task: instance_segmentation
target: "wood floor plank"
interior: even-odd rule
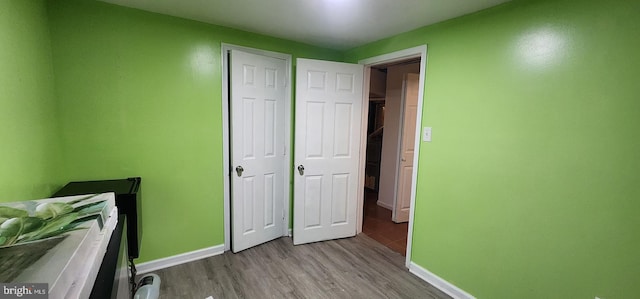
[[[160,270],[156,272],[162,279],[160,299],[187,298],[203,299],[211,295],[216,299],[251,298],[398,298],[416,298],[437,299],[450,297],[410,273],[404,266],[405,257],[360,233],[357,237],[294,246],[290,238],[282,238],[248,249],[236,254],[229,252],[216,256]]]

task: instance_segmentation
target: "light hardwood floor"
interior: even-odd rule
[[[394,251],[399,253],[405,256],[406,251],[408,230],[408,222],[400,223],[394,223],[392,220],[392,211],[377,204],[378,198],[378,193],[367,189],[365,193],[363,216],[363,222],[362,233],[375,240]]]
[[[216,299],[241,298],[428,298],[451,298],[407,271],[404,265],[404,257],[364,235],[351,238],[294,246],[290,238],[281,238],[246,250],[236,254],[229,252],[209,258],[156,271],[161,278],[161,299],[186,298],[203,299],[211,295]]]

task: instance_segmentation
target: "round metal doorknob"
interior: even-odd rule
[[[242,174],[244,170],[242,166],[237,166],[235,169],[237,173],[237,175],[239,178]]]
[[[302,176],[304,173],[304,167],[303,165],[299,165],[297,168],[299,172],[300,175]]]

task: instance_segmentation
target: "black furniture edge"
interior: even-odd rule
[[[112,292],[114,288],[117,265],[118,267],[120,249],[123,236],[123,231],[126,224],[126,215],[119,215],[117,224],[113,232],[107,247],[107,249],[98,273],[91,293],[89,298],[94,299],[112,298]],[[123,254],[126,254],[127,250],[124,250]]]

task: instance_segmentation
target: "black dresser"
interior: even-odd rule
[[[142,234],[141,201],[141,177],[133,177],[131,178],[123,179],[92,181],[85,181],[71,182],[66,185],[55,193],[52,197],[58,197],[75,195],[114,192],[116,196],[116,205],[120,214],[126,214],[128,254],[131,260],[139,257],[139,253]]]

